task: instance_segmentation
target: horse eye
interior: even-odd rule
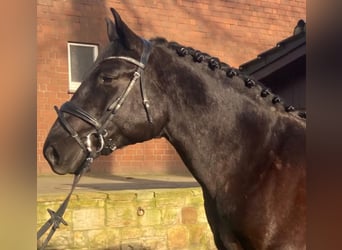
[[[102,83],[104,84],[108,84],[112,82],[113,78],[105,76],[103,76],[102,79]]]
[[[99,83],[102,84],[111,84],[113,80],[113,77],[104,75],[100,75],[99,79]]]

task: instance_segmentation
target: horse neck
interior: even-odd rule
[[[168,98],[169,121],[164,130],[164,135],[175,148],[188,168],[199,182],[209,188],[210,192],[215,192],[215,183],[210,183],[211,179],[221,181],[223,175],[225,180],[229,180],[228,176],[235,177],[248,176],[248,174],[264,164],[269,155],[279,147],[279,141],[274,138],[275,133],[279,136],[294,132],[295,129],[304,130],[304,125],[287,113],[281,112],[279,107],[271,106],[259,97],[261,87],[257,86],[253,89],[247,89],[244,85],[243,80],[238,78],[229,79],[221,72],[216,72],[206,69],[204,65],[196,64],[184,58],[179,58],[173,55],[169,55],[169,67],[164,69],[160,81],[164,82],[164,89]],[[164,60],[168,61],[168,56],[164,56]],[[237,182],[240,178],[234,178]]]

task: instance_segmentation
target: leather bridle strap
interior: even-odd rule
[[[112,111],[108,115],[102,118],[103,123],[102,128],[105,124],[109,119],[110,121],[110,116],[114,115],[118,111],[122,105],[127,96],[135,84],[138,79],[140,79],[140,86],[143,103],[147,117],[148,122],[152,124],[152,118],[150,114],[149,106],[149,101],[147,98],[145,87],[145,81],[143,80],[144,76],[144,70],[150,55],[151,51],[151,45],[147,40],[142,39],[144,47],[143,52],[141,56],[140,62],[132,58],[123,56],[113,56],[105,58],[104,61],[111,60],[119,59],[127,61],[139,67],[134,73],[133,79],[132,79],[127,87],[120,97],[111,103],[107,110]]]
[[[109,56],[111,57],[106,57],[102,62],[115,59],[121,59],[129,62],[136,65],[137,66],[143,69],[144,69],[145,65],[145,64],[134,59],[129,57],[123,56]],[[145,41],[144,39],[143,41]]]
[[[147,98],[145,87],[145,84],[143,71],[141,71],[140,74],[141,74],[140,81],[141,92],[143,103],[149,123],[153,123],[152,116],[151,118],[150,112],[151,114],[149,107],[150,109],[149,101]],[[145,65],[146,65],[149,58],[150,53],[151,49],[151,45],[148,41],[144,40],[143,40],[145,48],[141,57],[141,62]]]
[[[77,106],[71,102],[67,102],[62,105],[61,110],[63,112],[71,114],[79,118],[93,126],[94,128],[99,129],[101,126],[101,124],[94,118],[89,114],[82,109]]]
[[[60,206],[56,212],[50,209],[47,209],[48,213],[49,213],[51,218],[41,227],[37,233],[37,240],[39,240],[47,231],[50,227],[51,227],[50,231],[42,244],[39,249],[40,250],[46,249],[45,248],[55,232],[57,228],[59,228],[60,223],[65,224],[63,225],[68,225],[66,221],[62,218],[65,212],[69,202],[71,196],[77,184],[84,173],[88,170],[90,166],[93,161],[93,156],[88,156],[90,157],[87,157],[80,172],[74,175],[74,177],[72,187],[68,195],[64,201]]]
[[[90,120],[87,120],[88,115],[84,114],[81,110],[77,108],[78,107],[70,102],[67,102],[62,105],[60,109],[59,110],[57,106],[54,106],[55,111],[57,112],[58,118],[60,122],[64,128],[77,142],[80,146],[84,152],[88,152],[88,150],[84,143],[81,139],[78,134],[67,121],[64,116],[63,112],[68,113],[80,118],[85,121],[91,124]]]

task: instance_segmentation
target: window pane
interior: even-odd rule
[[[94,60],[94,54],[93,52],[94,48],[92,47],[79,46],[75,45],[71,45],[70,48],[71,77],[71,81],[74,82],[80,82],[82,81],[85,74],[92,64]]]

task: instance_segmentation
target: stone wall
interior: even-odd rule
[[[184,188],[179,189],[135,190],[96,192],[78,192],[71,197],[69,206],[63,218],[68,222],[68,226],[61,225],[50,242],[47,249],[68,249],[135,250],[191,250],[205,250],[216,249],[210,229],[207,222],[204,208],[201,188]],[[37,230],[50,218],[46,208],[56,210],[65,198],[65,195],[50,195],[38,195],[37,206]]]

